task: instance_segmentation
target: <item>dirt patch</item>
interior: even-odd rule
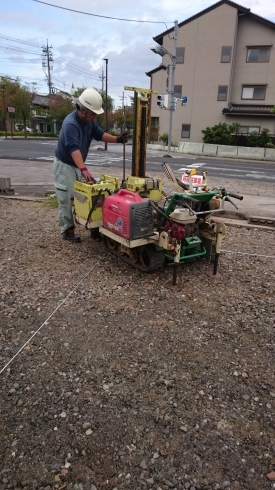
[[[1,199],[0,204],[0,220],[2,231],[0,239],[0,306],[1,316],[0,339],[0,370],[4,367],[30,338],[34,336],[1,375],[0,462],[0,490],[13,489],[142,490],[207,490],[230,489],[269,490],[273,487],[272,473],[275,469],[275,393],[274,360],[275,306],[274,231],[229,227],[219,266],[220,279],[214,280],[210,277],[213,266],[202,259],[179,268],[177,288],[171,288],[172,270],[166,267],[153,274],[141,273],[109,254],[102,243],[93,241],[83,227],[78,229],[83,243],[71,244],[63,241],[58,232],[57,211],[42,204]]]

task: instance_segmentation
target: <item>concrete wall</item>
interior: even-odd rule
[[[275,163],[275,149],[267,148],[243,147],[198,143],[183,142],[179,142],[178,147],[171,147],[171,152],[212,157],[216,157],[237,159],[258,160],[270,161]],[[147,144],[147,149],[165,151],[169,148],[161,145],[153,144]]]

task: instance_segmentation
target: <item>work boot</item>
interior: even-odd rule
[[[74,234],[74,228],[70,228],[72,229],[67,229],[63,234],[63,239],[68,241],[76,243],[80,243],[81,241],[80,236]]]

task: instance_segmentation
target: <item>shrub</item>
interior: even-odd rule
[[[237,134],[240,126],[237,122],[230,125],[225,123],[220,123],[212,127],[208,127],[204,130],[202,130],[204,143],[227,145],[235,144],[234,143],[235,134]]]
[[[259,143],[259,133],[258,133],[255,131],[248,133],[247,138],[247,146],[252,147],[257,147],[259,146],[258,141]]]
[[[258,133],[255,131],[248,133],[248,146],[253,147],[267,147],[271,148],[275,146],[272,143],[271,138],[269,134],[270,130],[264,127],[260,133]],[[271,146],[266,146],[268,145],[273,145]]]
[[[162,141],[167,144],[168,142],[168,133],[165,133],[159,136],[159,140]]]

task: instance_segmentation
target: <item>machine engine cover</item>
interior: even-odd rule
[[[153,235],[154,230],[154,225],[153,210],[148,200],[141,198],[138,194],[125,189],[120,189],[118,192],[106,198],[103,205],[103,228],[104,228],[128,240],[132,240]]]
[[[170,215],[169,217],[174,221],[180,224],[184,224],[195,223],[197,218],[196,214],[190,214],[190,213],[189,209],[185,208],[176,208]]]

